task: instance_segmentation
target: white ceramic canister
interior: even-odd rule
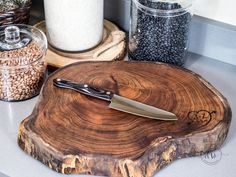
[[[44,0],[45,17],[46,21],[47,35],[49,42],[49,44],[58,49],[70,52],[74,52],[87,50],[94,47],[99,44],[102,39],[103,35],[104,6],[104,0]]]

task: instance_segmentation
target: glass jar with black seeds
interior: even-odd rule
[[[131,23],[129,35],[129,59],[133,60],[148,61],[156,61],[168,63],[176,65],[181,66],[183,65],[186,59],[189,40],[188,41],[191,21],[192,15],[192,0],[132,0],[131,7]]]

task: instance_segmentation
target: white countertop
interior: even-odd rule
[[[223,63],[200,56],[191,54],[187,62],[186,67],[191,70],[201,75],[220,91],[229,101],[233,113],[232,122],[228,137],[225,143],[221,149],[217,151],[201,157],[196,157],[178,160],[174,162],[170,165],[163,169],[154,176],[157,177],[230,177],[236,177],[236,169],[234,165],[236,162],[236,130],[236,122],[234,118],[236,107],[236,66]],[[0,101],[0,146],[0,177],[2,177],[2,173],[3,173],[10,177],[57,177],[68,176],[66,175],[58,174],[26,154],[17,146],[17,134],[19,123],[26,117],[31,114],[31,113],[37,100],[37,97],[27,101],[14,103],[9,103]],[[85,175],[70,175],[74,177],[89,177]]]

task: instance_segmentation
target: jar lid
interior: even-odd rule
[[[193,3],[194,0],[132,0],[133,3],[143,12],[153,16],[164,17],[168,17],[179,16],[184,14],[190,12],[192,7]]]
[[[0,69],[1,67],[24,66],[31,63],[36,61],[43,55],[44,55],[47,49],[47,42],[46,35],[40,30],[32,26],[26,25],[22,25],[19,24],[15,25],[9,25],[1,26],[0,29]]]
[[[0,32],[0,50],[3,51],[8,51],[17,49],[22,48],[26,46],[31,42],[32,38],[29,32],[25,30],[20,30],[20,28],[16,26],[12,25],[11,26],[7,26],[3,31],[3,28]]]

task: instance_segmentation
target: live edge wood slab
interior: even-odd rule
[[[54,67],[59,68],[67,65],[70,64],[78,62],[99,61],[110,61],[121,60],[124,58],[125,54],[126,43],[125,40],[125,33],[118,28],[115,24],[107,20],[104,20],[104,29],[103,38],[101,42],[95,47],[89,50],[81,52],[64,52],[56,49],[50,46],[50,44],[45,58],[47,62],[48,65]],[[46,33],[46,26],[45,21],[42,21],[38,23],[34,26],[40,29],[44,32]]]
[[[68,174],[81,174],[102,175],[114,177],[150,177],[176,159],[192,156],[196,156],[217,149],[223,144],[228,132],[231,120],[231,109],[226,99],[209,83],[200,76],[188,70],[160,63],[128,62],[114,62],[80,63],[73,64],[59,70],[48,78],[39,97],[38,102],[32,114],[21,123],[18,136],[18,144],[25,152],[57,172]],[[110,90],[119,95],[173,112],[178,116],[179,121],[160,121],[139,117],[113,110],[108,108],[108,102],[82,95],[74,91],[57,88],[52,85],[53,78],[63,78],[105,89]]]

